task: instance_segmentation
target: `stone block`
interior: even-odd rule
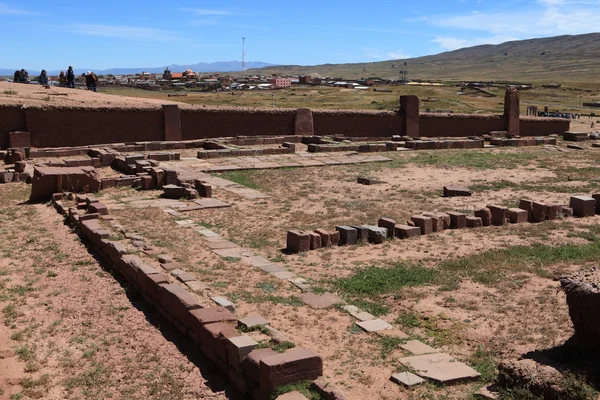
[[[450,228],[453,229],[464,229],[466,226],[466,216],[464,213],[456,212],[449,212],[447,213],[450,217]]]
[[[561,205],[551,204],[547,204],[547,219],[550,220],[555,220],[561,216],[563,208],[563,206]]]
[[[393,219],[387,218],[381,218],[378,222],[378,227],[382,227],[387,229],[387,237],[392,239],[395,235],[395,231],[396,223]]]
[[[271,391],[280,386],[309,380],[313,380],[319,377],[323,374],[323,361],[320,356],[307,349],[299,348],[294,348],[286,351],[285,353],[273,355],[261,359],[259,366],[259,388],[263,391]]]
[[[228,363],[229,358],[228,353],[228,341],[227,339],[240,336],[240,334],[231,324],[220,322],[199,326],[191,330],[201,342],[201,349],[210,360],[217,361]]]
[[[321,235],[315,232],[311,232],[309,233],[310,237],[310,250],[314,250],[319,249],[322,247],[321,239]]]
[[[519,223],[524,223],[528,221],[528,214],[527,210],[525,210],[518,208],[510,208],[507,212],[508,218],[510,222],[510,223],[514,224]]]
[[[357,243],[358,237],[358,233],[356,229],[349,226],[336,226],[336,230],[340,235],[339,246],[349,245],[353,245]]]
[[[310,234],[306,232],[302,231],[288,231],[287,236],[287,249],[293,253],[299,253],[306,252],[310,250],[311,238]]]
[[[411,220],[415,225],[416,226],[420,228],[422,236],[423,235],[431,234],[433,231],[433,223],[432,218],[421,215],[412,215]]]
[[[296,110],[295,123],[295,135],[310,136],[314,135],[314,128],[313,115],[311,110],[306,108],[300,108]]]
[[[60,192],[64,190],[78,193],[81,192],[99,192],[101,182],[94,167],[75,167],[71,168],[51,167],[35,167],[30,198],[31,202],[45,201],[50,199],[53,193]]]
[[[330,231],[330,236],[331,244],[332,246],[337,245],[335,246],[339,245],[340,241],[340,232],[336,231],[332,231],[331,233]]]
[[[368,242],[368,228],[365,226],[359,225],[361,226],[352,226],[352,228],[356,229],[357,233],[357,241],[360,242]]]
[[[395,383],[402,385],[408,388],[421,384],[425,381],[418,376],[410,372],[400,372],[391,376],[390,380]]]
[[[400,238],[401,239],[405,239],[413,237],[417,237],[421,235],[421,230],[419,227],[415,227],[401,224],[396,224],[394,229],[396,237]]]
[[[472,196],[472,192],[467,188],[454,186],[444,186],[443,191],[443,197],[465,197]]]
[[[422,214],[426,217],[427,217],[431,218],[432,222],[432,231],[435,232],[440,232],[444,230],[444,222],[442,216],[441,216],[436,213],[425,213],[427,214]]]
[[[492,225],[499,226],[505,225],[506,223],[507,218],[508,208],[506,207],[495,205],[488,205],[487,208],[490,209],[492,216],[492,220],[491,218]]]
[[[387,228],[374,226],[364,226],[367,230],[368,234],[368,240],[373,243],[376,244],[380,244],[384,242],[387,238],[388,237],[388,233]]]
[[[22,173],[24,172],[27,165],[27,162],[25,161],[17,161],[16,163],[15,161],[14,169],[16,173]]]
[[[177,320],[185,326],[189,328],[196,322],[190,311],[200,309],[201,305],[197,301],[193,295],[191,294],[181,286],[174,284],[162,284],[159,290],[159,303],[164,310],[173,318]]]
[[[221,296],[215,296],[211,297],[212,302],[213,301],[219,306],[224,308],[228,310],[233,313],[235,310],[235,304],[226,298]]]
[[[228,357],[229,365],[236,370],[239,370],[241,362],[249,355],[251,351],[255,349],[258,345],[257,341],[246,335],[234,337],[227,339]]]
[[[242,330],[246,331],[251,331],[261,327],[269,324],[268,320],[260,315],[256,314],[252,314],[242,318],[238,319],[238,324]]]
[[[259,378],[259,372],[260,364],[261,360],[278,354],[273,349],[269,348],[262,348],[260,349],[255,349],[248,354],[246,358],[242,361],[241,366],[243,373],[246,377],[252,386],[258,386]]]
[[[442,225],[444,230],[449,229],[450,229],[451,223],[451,218],[449,214],[444,212],[436,212],[435,215],[442,220]]]
[[[521,199],[519,204],[519,208],[527,211],[528,213],[528,220],[529,222],[533,222],[533,201],[531,200],[525,199]]]
[[[469,228],[476,228],[483,227],[483,222],[481,217],[471,216],[467,216],[466,219],[466,226]]]
[[[542,222],[546,220],[547,218],[547,205],[544,203],[536,202],[532,202],[532,222]]]
[[[314,232],[321,236],[321,246],[323,247],[327,247],[332,246],[330,233],[323,229],[318,229]]]
[[[595,216],[596,202],[595,198],[584,196],[573,196],[570,200],[570,206],[573,210],[573,215],[577,217],[586,217]]]
[[[93,203],[89,204],[88,208],[88,212],[91,213],[96,213],[100,215],[108,215],[109,211],[106,205],[102,203],[98,202]]]
[[[373,320],[362,321],[356,322],[356,325],[360,327],[367,332],[376,332],[386,330],[392,330],[395,328],[384,320],[378,319],[371,319]]]
[[[159,291],[160,285],[168,283],[168,278],[165,274],[159,273],[153,274],[149,274],[141,273],[138,269],[138,272],[136,276],[138,285],[140,288],[153,302],[158,303]]]
[[[399,359],[400,363],[414,370],[419,371],[419,375],[437,382],[444,383],[448,383],[471,380],[479,378],[480,374],[465,364],[456,360],[454,357],[443,353],[433,353],[435,354],[418,355]]]
[[[596,214],[600,214],[600,193],[598,194],[593,194],[592,197],[593,198],[596,200],[596,204],[595,209]],[[600,142],[599,145],[600,147]]]
[[[481,218],[483,227],[484,226],[490,226],[492,222],[492,214],[489,208],[486,207],[475,211],[473,216]]]

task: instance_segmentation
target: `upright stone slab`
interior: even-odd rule
[[[388,233],[387,228],[372,226],[364,226],[367,228],[368,232],[368,240],[373,243],[375,244],[379,244],[383,243],[386,239]]]
[[[308,232],[298,231],[293,230],[287,233],[287,249],[294,253],[299,253],[306,252],[310,250],[311,238]]]
[[[510,208],[507,213],[509,220],[512,224],[520,223],[524,223],[528,221],[528,212],[519,208]]]
[[[322,247],[321,237],[318,233],[314,232],[309,232],[310,238],[310,250],[316,250]]]
[[[423,235],[427,235],[432,233],[433,231],[433,225],[432,218],[421,215],[412,215],[411,220],[415,225],[416,226],[420,228],[422,236]]]
[[[444,212],[439,212],[435,213],[435,215],[442,220],[442,225],[444,230],[446,229],[450,229],[451,223],[451,218],[449,214]]]
[[[311,110],[306,108],[300,108],[296,110],[295,127],[295,134],[303,136],[314,136],[314,128],[313,115]]]
[[[164,122],[165,136],[165,141],[182,141],[181,118],[180,108],[176,105],[163,105]]]
[[[600,194],[593,194],[592,197],[593,198],[596,200],[596,204],[595,209],[596,214],[600,214]]]
[[[444,222],[442,216],[439,215],[435,213],[427,213],[423,216],[431,218],[432,222],[432,231],[435,232],[440,232],[444,230]]]
[[[486,207],[475,211],[473,216],[481,218],[483,227],[484,226],[489,226],[491,225],[492,215],[490,209]]]
[[[586,217],[595,216],[596,202],[595,198],[584,196],[573,196],[570,200],[570,206],[573,210],[574,216],[579,217]]]
[[[545,203],[536,202],[532,202],[532,222],[536,222],[537,223],[545,221],[547,219],[547,215],[548,211],[547,206]]]
[[[531,200],[525,199],[521,199],[519,204],[519,208],[527,211],[528,213],[528,220],[529,222],[533,222],[533,201]]]
[[[466,219],[466,226],[469,228],[478,228],[483,226],[483,223],[481,218],[479,217],[471,216],[467,216]]]
[[[400,113],[404,120],[404,130],[403,135],[412,137],[416,138],[420,137],[420,126],[419,103],[419,97],[412,95],[400,96]]]
[[[319,234],[321,238],[321,246],[324,247],[328,247],[332,245],[331,238],[331,236],[329,232],[323,229],[318,229],[314,231],[316,232],[315,233]]]
[[[358,237],[358,233],[356,229],[352,227],[348,226],[336,226],[336,230],[340,235],[339,245],[343,246],[344,245],[353,245],[357,243]]]
[[[417,237],[421,235],[421,230],[419,227],[415,227],[401,224],[397,224],[394,229],[396,237],[400,238],[401,239],[405,239],[413,237]]]
[[[492,216],[492,220],[491,218],[492,225],[499,226],[505,225],[506,224],[508,209],[509,208],[496,205],[488,205],[487,209],[490,209]]]
[[[519,91],[514,88],[507,88],[505,95],[504,114],[506,129],[509,135],[517,136],[520,135],[520,100]]]
[[[466,226],[466,214],[458,212],[447,212],[450,217],[451,221],[450,228],[453,229],[464,229]]]
[[[563,206],[559,204],[547,204],[547,219],[550,220],[556,220],[561,215],[563,210]],[[598,204],[598,200],[596,200],[596,204]]]
[[[357,230],[357,241],[360,242],[367,242],[369,238],[369,231],[367,227],[365,226],[360,225],[358,226],[353,226],[351,227]]]
[[[387,229],[387,237],[389,238],[393,238],[395,234],[395,230],[396,223],[393,219],[387,218],[381,218],[378,222],[378,227],[382,227]]]

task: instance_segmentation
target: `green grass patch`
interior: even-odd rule
[[[253,171],[232,171],[228,172],[224,172],[216,176],[239,184],[246,187],[253,189],[260,189],[261,187],[257,179],[255,179]]]
[[[493,153],[485,150],[477,151],[473,150],[467,151],[462,151],[427,152],[419,154],[410,158],[409,161],[416,164],[421,165],[456,167],[483,169],[487,169],[508,168],[520,165],[527,165],[527,163],[538,158],[538,155],[529,152],[509,153]]]
[[[417,265],[412,265],[401,263],[396,263],[390,268],[371,266],[363,269],[359,269],[354,275],[334,281],[335,285],[346,294],[358,296],[374,296],[393,293],[397,293],[401,289],[405,287],[420,286],[432,283],[434,279],[434,270]]]
[[[494,352],[487,349],[483,347],[479,346],[472,355],[468,358],[467,362],[476,370],[481,374],[481,382],[491,382],[495,380],[497,376],[498,372],[497,366],[498,366],[497,356]]]

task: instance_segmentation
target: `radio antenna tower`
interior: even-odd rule
[[[244,72],[246,71],[246,67],[245,56],[246,56],[245,49],[245,42],[246,38],[244,36],[242,39],[242,72]]]

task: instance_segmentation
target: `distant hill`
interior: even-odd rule
[[[543,82],[598,82],[600,78],[600,32],[580,35],[570,35],[508,42],[497,45],[484,45],[466,48],[434,55],[416,58],[365,63],[345,64],[328,64],[312,66],[284,65],[253,70],[248,72],[267,74],[302,74],[338,77],[349,79],[365,77],[398,78],[400,70],[407,70],[409,79],[427,79],[449,81],[472,80],[497,80]]]
[[[241,61],[220,61],[222,62],[200,63],[189,65],[169,65],[170,72],[182,72],[188,69],[201,73],[210,72],[237,72],[242,71],[242,65]],[[160,67],[130,68],[114,68],[103,70],[97,70],[93,68],[77,68],[74,70],[76,74],[81,74],[90,70],[94,71],[98,75],[106,75],[111,74],[115,75],[126,74],[134,74],[143,72],[156,73],[161,73],[165,70],[166,66]],[[256,61],[246,62],[246,68],[251,68],[253,69],[274,66],[277,64]],[[0,75],[11,76],[14,74],[15,69],[0,69]],[[51,75],[58,75],[61,70],[51,70],[47,72]],[[28,69],[30,75],[37,75],[41,71]],[[68,66],[66,64],[65,71]]]

